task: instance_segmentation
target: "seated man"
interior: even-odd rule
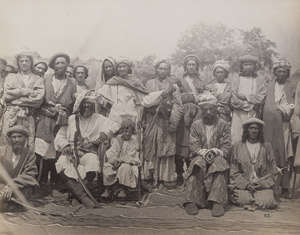
[[[111,140],[112,145],[106,153],[108,161],[104,166],[103,176],[104,180],[104,184],[106,187],[104,193],[100,196],[108,198],[112,190],[112,185],[118,182],[121,187],[121,191],[118,193],[118,197],[125,198],[127,195],[127,187],[132,188],[136,188],[138,179],[138,164],[140,163],[138,153],[138,143],[135,136],[131,136],[135,131],[135,124],[130,118],[121,122],[121,135]]]
[[[217,112],[217,105],[216,101],[209,101],[201,105],[203,118],[192,123],[190,137],[190,142],[191,156],[194,156],[188,169],[184,174],[184,177],[186,181],[185,194],[185,201],[184,206],[187,213],[193,215],[198,214],[198,208],[204,208],[212,204],[212,216],[216,217],[224,215],[224,207],[227,203],[228,198],[226,180],[225,176],[226,172],[229,168],[228,160],[231,148],[230,128],[230,124],[218,117]]]
[[[25,127],[20,125],[16,125],[16,126],[9,128],[7,132],[7,135],[10,141],[11,145],[4,146],[0,147],[0,161],[3,167],[7,172],[10,178],[8,180],[3,172],[0,175],[0,210],[6,210],[10,206],[14,206],[14,203],[10,202],[12,196],[15,196],[15,191],[17,187],[27,198],[32,191],[33,187],[38,185],[36,178],[37,170],[35,154],[24,146],[29,136],[29,131]]]
[[[69,117],[68,122],[68,126],[62,126],[56,137],[54,142],[56,150],[62,153],[56,164],[57,171],[66,182],[71,191],[79,201],[81,201],[87,208],[91,208],[95,207],[95,203],[89,198],[82,185],[78,181],[79,177],[77,173],[79,173],[84,182],[91,182],[99,171],[99,159],[97,155],[98,146],[102,142],[106,140],[119,129],[119,125],[111,121],[107,118],[99,114],[94,113],[95,101],[94,90],[88,90],[79,94],[76,100],[73,111],[74,114]],[[75,166],[78,170],[76,172]]]
[[[230,181],[232,189],[230,197],[234,204],[240,206],[245,206],[245,209],[254,210],[257,208],[262,209],[273,209],[277,207],[277,203],[274,197],[274,193],[272,189],[275,183],[275,176],[278,172],[275,159],[271,145],[268,143],[264,142],[263,131],[264,122],[256,118],[250,118],[243,122],[243,130],[242,141],[238,142],[233,146],[233,150],[230,171]]]

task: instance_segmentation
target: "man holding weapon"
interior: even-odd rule
[[[93,90],[89,90],[81,93],[77,98],[74,106],[73,113],[69,118],[68,123],[70,125],[61,128],[56,137],[54,142],[56,150],[62,153],[56,164],[56,169],[57,171],[75,196],[82,204],[88,208],[93,208],[98,204],[89,191],[85,184],[90,182],[95,178],[96,174],[100,169],[100,162],[97,154],[98,146],[109,139],[113,134],[117,132],[119,128],[118,124],[99,114],[95,114],[95,95]]]

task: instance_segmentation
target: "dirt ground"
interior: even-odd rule
[[[219,218],[215,218],[211,216],[211,211],[207,209],[202,210],[195,216],[191,216],[185,213],[182,207],[183,197],[184,193],[182,189],[175,189],[151,193],[148,205],[143,207],[138,206],[135,202],[116,202],[101,204],[103,208],[89,210],[80,205],[71,207],[66,200],[67,194],[59,194],[49,197],[31,202],[33,206],[48,212],[59,213],[64,216],[54,216],[30,212],[8,213],[0,214],[1,218],[0,227],[0,234],[20,234],[24,235],[31,234],[70,234],[74,235],[85,234],[108,234],[112,235],[119,234],[125,235],[146,234],[170,234],[174,235],[189,234],[285,234],[299,234],[300,228],[300,204],[299,191],[296,192],[297,199],[292,200],[288,199],[282,199],[277,210],[269,211],[259,211],[251,212],[238,207],[227,206],[225,215]]]

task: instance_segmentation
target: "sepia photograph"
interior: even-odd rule
[[[300,0],[0,0],[0,235],[60,235],[103,234],[118,235],[161,234],[184,235],[205,234],[209,235],[240,234],[246,235],[275,234],[299,234],[300,224]]]

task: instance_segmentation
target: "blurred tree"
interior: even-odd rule
[[[145,84],[149,79],[153,78],[155,74],[155,70],[153,64],[153,63],[156,58],[156,56],[154,55],[149,55],[145,57],[140,61],[136,61],[133,70],[134,76],[139,79]]]
[[[209,67],[217,60],[222,59],[230,61],[232,66],[232,71],[237,72],[239,69],[238,58],[242,55],[249,53],[259,57],[262,63],[261,65],[269,70],[272,68],[272,60],[277,54],[275,50],[276,44],[272,41],[266,38],[262,33],[261,29],[256,27],[249,31],[237,30],[231,29],[220,23],[210,24],[206,24],[202,22],[199,22],[186,31],[178,43],[175,52],[172,56],[172,58],[175,64],[182,66],[183,60],[185,56],[192,53],[197,55],[200,60],[200,68],[202,71],[204,67]]]

